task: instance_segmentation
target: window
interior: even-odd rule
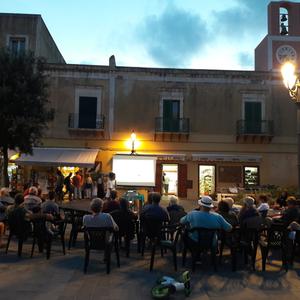
[[[244,125],[243,123],[244,131],[244,133],[251,134],[258,134],[262,133],[264,129],[263,126],[265,126],[264,118],[265,114],[265,98],[263,94],[244,94],[243,97],[243,110],[242,112]]]
[[[179,131],[180,113],[180,101],[178,100],[174,100],[164,99],[163,102],[163,130],[167,132],[177,132]]]
[[[245,187],[254,186],[260,185],[259,184],[259,168],[257,167],[253,167],[245,166],[244,169],[244,183]]]
[[[24,37],[9,37],[9,45],[8,45],[11,52],[14,54],[24,53],[26,48],[26,38]]]
[[[203,195],[210,195],[214,193],[215,191],[215,166],[213,165],[199,165],[199,192],[200,196]]]
[[[290,33],[288,32],[289,26],[289,17],[288,10],[285,8],[284,7],[280,7],[279,13],[280,35],[287,35]]]
[[[83,87],[78,87],[75,91],[75,110],[74,114],[70,114],[69,120],[74,121],[68,124],[71,128],[92,129],[104,129],[104,120],[101,114],[101,95],[102,91],[101,88]]]

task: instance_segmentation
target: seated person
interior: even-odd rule
[[[161,199],[161,195],[160,194],[156,192],[152,192],[151,194],[150,192],[148,197],[150,197],[151,198],[152,204],[150,204],[144,207],[142,211],[140,216],[141,220],[145,218],[151,218],[159,220],[163,222],[168,222],[170,219],[169,212],[168,214],[167,210],[159,205]]]
[[[6,220],[6,206],[0,202],[0,222],[2,222]]]
[[[0,247],[1,249],[3,245],[2,244],[2,236],[4,235],[5,227],[5,226],[3,222],[0,222]]]
[[[279,197],[278,197],[276,201],[276,205],[278,208],[282,208],[287,206],[287,201],[288,195],[287,191],[283,191]]]
[[[9,189],[7,188],[1,188],[0,193],[0,203],[2,203],[4,205],[10,205],[14,204],[14,199],[10,196],[9,191]]]
[[[169,206],[167,208],[170,218],[170,224],[175,224],[179,223],[181,218],[186,215],[186,212],[185,212],[183,207],[179,205],[178,204],[178,198],[175,196],[170,196],[169,202]]]
[[[260,204],[259,205],[257,209],[260,214],[264,217],[266,217],[268,213],[269,207],[270,209],[268,202],[268,197],[265,195],[259,195],[259,198],[258,199]]]
[[[287,199],[287,209],[283,211],[281,221],[283,222],[285,226],[289,226],[292,222],[296,221],[297,223],[299,220],[299,210],[297,206],[297,202],[295,197],[293,196],[289,196]]]
[[[252,197],[248,196],[243,200],[244,204],[238,216],[239,222],[241,226],[245,220],[249,218],[258,217],[259,215],[259,213],[255,205],[255,199]]]
[[[9,229],[14,234],[18,236],[22,236],[25,240],[27,238],[31,231],[30,219],[31,213],[24,208],[24,198],[23,194],[19,193],[15,195],[15,201],[14,205],[9,206],[7,210],[7,217]]]
[[[59,208],[57,204],[55,202],[55,192],[53,191],[49,191],[48,195],[48,199],[44,202],[41,204],[41,208],[43,213],[47,213],[52,215],[57,216],[59,215]]]
[[[116,190],[112,190],[110,193],[110,198],[109,198],[104,202],[102,211],[106,213],[109,213],[115,210],[118,210],[120,207],[119,200],[118,202],[117,197],[118,195]]]
[[[119,232],[120,236],[123,236],[128,235],[132,240],[134,236],[135,226],[134,222],[137,220],[138,216],[129,209],[129,202],[124,198],[120,198],[120,208],[111,212],[110,214],[113,218],[119,228]]]
[[[85,215],[83,218],[83,225],[86,227],[109,227],[113,228],[114,231],[118,231],[118,226],[110,214],[104,213],[102,212],[103,202],[104,201],[99,198],[95,198],[91,201],[90,208],[92,212],[92,215]]]
[[[217,213],[221,215],[226,221],[234,227],[238,225],[239,222],[238,221],[237,215],[232,211],[230,211],[230,208],[229,203],[223,200],[218,202],[218,206]]]
[[[199,207],[200,205],[200,210],[194,210],[190,212],[180,220],[181,223],[189,226],[190,229],[199,227],[210,229],[222,229],[226,231],[231,231],[232,227],[221,215],[211,211],[214,207],[212,198],[208,196],[202,196],[198,201]],[[191,246],[198,241],[198,237],[197,232],[190,233],[187,245]],[[216,244],[217,242],[217,235],[216,237]]]
[[[24,197],[24,205],[27,210],[32,211],[33,208],[37,206],[40,206],[42,202],[41,198],[38,197],[38,189],[35,187],[33,186],[29,188],[29,193],[28,195]]]
[[[226,202],[227,202],[229,206],[230,210],[230,212],[231,212],[237,215],[239,214],[240,209],[236,207],[234,207],[234,202],[233,198],[229,197],[227,197],[222,200]]]

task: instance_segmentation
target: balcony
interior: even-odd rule
[[[254,121],[254,122],[243,120],[238,120],[237,123],[237,142],[246,143],[270,143],[274,135],[274,130],[273,121],[269,120]]]
[[[168,139],[172,140],[174,139],[179,140],[183,138],[187,139],[190,131],[189,120],[188,118],[169,118],[157,117],[159,118],[155,118],[155,140],[159,139],[160,138],[163,140]]]
[[[94,117],[87,116],[79,114],[70,113],[68,119],[68,127],[70,132],[77,135],[89,135],[89,133],[94,136],[95,132],[97,132],[101,135],[103,136],[104,132],[104,122],[105,120],[104,115],[97,115]]]

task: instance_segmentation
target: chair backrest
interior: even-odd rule
[[[203,250],[210,250],[216,245],[216,241],[218,229],[211,229],[200,227],[193,227],[195,228],[187,229],[186,233],[191,234],[197,233],[197,247],[201,248]]]
[[[267,232],[267,240],[269,247],[277,248],[278,247],[282,247],[286,245],[287,241],[288,233],[287,229],[285,225],[281,223],[275,223],[271,225]]]
[[[120,236],[128,235],[129,236],[133,236],[135,231],[135,222],[129,213],[123,212],[119,210],[116,210],[110,213],[119,228],[119,232],[118,232]]]
[[[86,249],[103,250],[112,242],[113,238],[113,228],[109,227],[89,227],[84,229],[84,235],[85,245]]]
[[[144,234],[145,235],[150,238],[161,238],[161,230],[163,225],[163,221],[159,219],[151,217],[145,217],[141,219],[141,230]]]
[[[47,233],[46,221],[45,218],[39,218],[32,220],[33,228],[33,232],[34,236],[40,237],[44,237]]]
[[[7,221],[9,228],[11,234],[14,235],[21,236],[25,236],[29,234],[31,230],[31,225],[29,221],[25,220],[25,213],[23,209],[19,207],[10,212],[9,212]]]

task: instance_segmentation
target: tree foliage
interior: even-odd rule
[[[32,153],[32,147],[41,143],[41,139],[47,127],[48,122],[52,120],[54,116],[54,111],[50,108],[50,104],[48,100],[48,86],[47,77],[45,73],[45,67],[44,60],[39,58],[35,58],[33,53],[27,52],[17,54],[13,54],[7,49],[0,49],[0,147],[2,151],[4,160],[3,171],[5,179],[5,184],[7,185],[7,153],[7,149],[16,149],[23,153]]]

